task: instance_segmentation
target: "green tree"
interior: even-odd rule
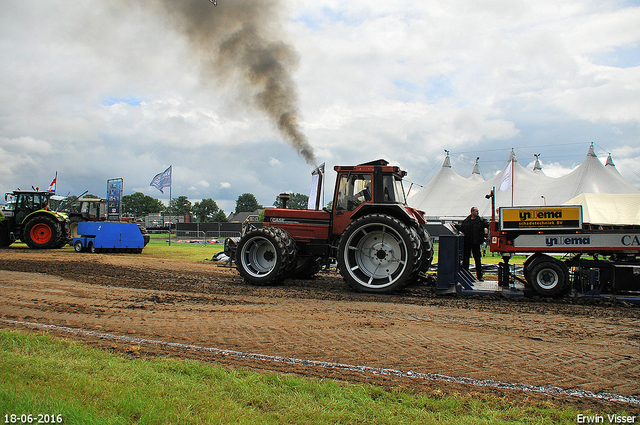
[[[309,196],[299,193],[295,193],[290,195],[290,199],[286,203],[288,209],[308,209],[308,204]],[[273,206],[278,208],[282,208],[283,203],[279,196],[278,196],[273,204]]]
[[[258,209],[263,208],[258,202],[254,195],[250,193],[244,193],[237,198],[236,204],[236,208],[235,213],[248,212],[252,212]]]
[[[139,191],[131,195],[125,195],[122,199],[122,212],[125,214],[132,215],[140,217],[148,214],[164,212],[166,208],[162,202],[155,198],[145,195]]]
[[[197,202],[193,205],[192,210],[198,222],[206,222],[215,221],[211,218],[220,210],[214,200],[209,198],[201,200],[201,202]]]
[[[192,205],[186,196],[179,196],[179,197],[171,199],[170,206],[170,214],[177,214],[181,215],[190,214],[192,211]]]
[[[223,210],[219,210],[218,212],[213,215],[210,221],[215,222],[227,222],[228,220],[226,215],[224,211]]]

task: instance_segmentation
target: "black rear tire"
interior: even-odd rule
[[[23,240],[31,249],[50,249],[59,247],[60,245],[63,234],[60,222],[55,218],[49,215],[39,215],[28,221],[24,227],[23,232]]]
[[[340,240],[338,251],[338,264],[341,274],[347,283],[355,290],[359,292],[384,293],[397,291],[405,286],[416,276],[422,256],[421,243],[419,236],[406,225],[394,217],[382,214],[372,214],[360,218],[350,224],[345,230]]]
[[[293,279],[310,279],[314,277],[322,268],[322,257],[304,257],[302,258],[298,258],[297,265],[295,269],[289,277]]]
[[[236,267],[241,276],[248,282],[255,285],[263,286],[277,284],[290,275],[297,265],[297,250],[293,238],[285,231],[279,228],[269,226],[254,230],[247,233],[240,239],[236,251]]]
[[[0,247],[7,247],[11,245],[13,241],[11,240],[7,226],[4,223],[0,222]]]

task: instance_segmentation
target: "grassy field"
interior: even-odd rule
[[[210,259],[215,254],[223,250],[223,244],[199,243],[191,243],[177,242],[176,237],[172,235],[170,244],[168,234],[150,234],[150,241],[144,249],[142,255],[155,258],[159,258],[174,259],[191,262],[201,262],[206,259]]]
[[[194,361],[181,361],[169,359],[129,359],[91,348],[76,342],[14,331],[0,330],[0,410],[4,423],[11,423],[11,416],[32,415],[35,424],[39,415],[50,415],[66,424],[209,424],[279,424],[283,423],[310,424],[573,424],[579,412],[554,408],[547,405],[518,406],[498,398],[485,397],[481,400],[468,396],[416,395],[399,390],[387,390],[372,386],[359,386],[330,380],[308,379],[272,373],[261,374],[240,370],[230,370]]]
[[[145,248],[142,255],[158,258],[172,258],[187,261],[193,261],[198,262],[202,261],[206,258],[210,259],[215,253],[223,250],[223,244],[188,243],[178,242],[173,235],[171,245],[169,245],[169,239],[167,234],[152,234],[149,244]],[[488,250],[482,260],[483,264],[496,264],[502,261],[502,257],[496,254],[492,254]],[[521,265],[526,258],[523,254],[511,257],[510,264]],[[433,264],[437,263],[438,259],[438,245],[433,246],[435,250]]]

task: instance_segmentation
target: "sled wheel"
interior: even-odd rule
[[[566,268],[562,262],[550,258],[535,262],[528,273],[525,273],[529,282],[538,294],[542,296],[551,297],[559,296],[565,293],[568,286],[568,276]]]
[[[79,253],[84,251],[84,247],[82,242],[83,241],[79,240],[75,242],[73,246],[74,246],[74,250]]]

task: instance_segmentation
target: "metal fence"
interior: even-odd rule
[[[230,231],[218,230],[210,231],[186,230],[182,230],[178,229],[175,233],[176,238],[182,239],[197,240],[207,241],[213,239],[223,240],[228,237],[241,237],[241,231]]]

